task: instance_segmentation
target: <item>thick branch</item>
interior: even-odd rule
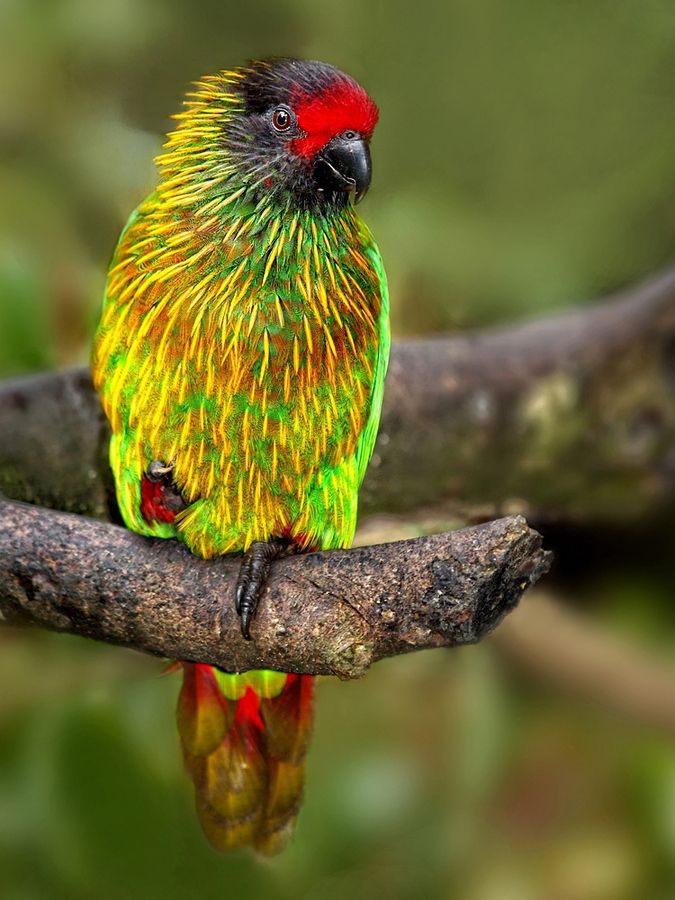
[[[177,542],[146,539],[117,526],[0,499],[0,619],[8,625],[34,625],[134,647],[160,656],[213,663],[231,671],[262,667],[347,678],[360,676],[374,660],[414,650],[476,642],[488,632],[516,605],[523,591],[548,569],[548,554],[541,550],[541,537],[516,516],[452,533],[353,550],[290,557],[276,562],[254,625],[254,641],[243,641],[232,601],[239,561],[235,558],[198,560]]]
[[[485,518],[517,508],[539,519],[554,517],[577,521],[605,519],[623,520],[658,509],[672,499],[675,489],[675,275],[675,268],[648,283],[603,304],[519,326],[464,336],[400,342],[394,345],[379,440],[361,495],[361,512],[401,512],[444,502],[451,513]],[[107,428],[85,369],[8,382],[0,390],[0,494],[50,507],[107,518],[115,513],[107,461]]]
[[[567,602],[543,589],[532,592],[514,615],[496,632],[491,641],[515,666],[527,674],[530,682],[549,682],[605,709],[613,710],[626,719],[675,735],[675,664],[654,646],[643,646],[605,628]]]

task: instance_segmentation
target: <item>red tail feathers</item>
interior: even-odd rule
[[[178,704],[177,717],[186,765],[194,781],[198,814],[206,836],[216,849],[225,850],[250,844],[261,854],[272,855],[282,850],[292,836],[303,794],[304,762],[311,732],[313,677],[287,674],[282,689],[273,696],[262,688],[254,688],[257,673],[229,676],[228,693],[237,699],[228,699],[220,688],[215,669],[206,665],[183,663],[184,680]]]

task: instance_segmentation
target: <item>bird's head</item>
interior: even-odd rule
[[[268,196],[301,208],[330,208],[361,200],[372,179],[369,143],[379,114],[376,106],[358,82],[328,64],[294,59],[277,59],[254,62],[248,66],[203,79],[189,97],[186,112],[179,115],[180,126],[169,137],[167,151],[159,161],[173,184],[208,184],[211,197],[219,184],[221,192],[237,188],[260,199]]]

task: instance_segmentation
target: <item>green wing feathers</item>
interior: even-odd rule
[[[378,338],[373,383],[371,391],[369,413],[358,443],[356,457],[358,484],[360,486],[374,450],[381,416],[385,378],[388,366],[391,340],[390,335],[389,304],[388,284],[381,256],[374,241],[368,253],[379,281],[380,307],[377,332]]]

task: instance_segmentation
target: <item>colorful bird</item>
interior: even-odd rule
[[[244,553],[234,599],[246,640],[272,560],[282,553],[348,547],[355,531],[358,491],[375,443],[389,351],[388,295],[381,257],[371,235],[354,210],[371,182],[370,139],[378,117],[377,107],[358,83],[328,64],[278,58],[223,72],[197,81],[157,162],[161,176],[157,188],[133,213],[121,235],[107,278],[104,307],[93,353],[94,380],[112,429],[110,456],[119,506],[127,527],[143,535],[182,540],[193,553],[205,559],[236,552]],[[227,673],[209,665],[182,663],[184,678],[177,714],[185,762],[194,780],[198,813],[207,838],[220,850],[249,844],[264,855],[279,852],[292,835],[302,796],[304,763],[311,729],[313,678],[270,671]]]

